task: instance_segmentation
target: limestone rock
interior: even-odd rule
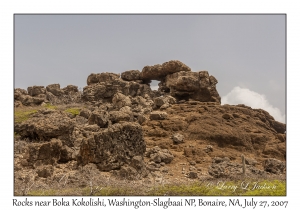
[[[61,153],[62,143],[59,139],[53,139],[49,142],[43,143],[36,143],[28,145],[28,148],[27,153],[25,156],[29,165],[35,166],[44,164],[45,165],[49,164],[52,165],[55,163],[57,163],[60,158]]]
[[[53,110],[49,110],[48,114],[46,109],[43,113],[43,111],[38,112],[36,116],[23,122],[18,126],[17,130],[21,137],[24,138],[29,138],[33,140],[44,141],[48,141],[52,138],[57,138],[61,136],[68,135],[70,131],[74,128],[74,121],[71,120],[66,113]]]
[[[87,119],[90,117],[91,113],[91,111],[85,108],[81,110],[79,114],[79,116],[81,116]]]
[[[167,164],[171,162],[174,158],[173,154],[168,150],[166,149],[161,149],[160,147],[156,146],[146,151],[145,156],[150,158],[150,160],[156,162],[154,163],[159,163],[163,162]]]
[[[28,95],[32,96],[36,96],[40,94],[45,94],[46,90],[44,87],[45,86],[31,86],[33,87],[29,87],[27,88],[28,94]]]
[[[126,71],[122,73],[121,74],[121,78],[124,80],[129,81],[140,80],[140,76],[141,72],[138,70],[128,70],[130,71]]]
[[[121,93],[116,93],[113,97],[112,99],[112,103],[114,107],[119,109],[125,106],[131,106],[131,101],[129,97],[124,95]]]
[[[184,141],[184,136],[182,134],[176,133],[172,135],[172,139],[175,144],[183,143]]]
[[[46,90],[56,96],[60,96],[64,94],[64,91],[60,89],[60,85],[58,84],[51,84],[47,86],[46,89]]]
[[[90,162],[96,164],[100,171],[108,171],[116,169],[120,169],[124,164],[130,164],[134,156],[143,156],[145,151],[146,147],[144,140],[141,126],[139,124],[130,122],[124,122],[111,125],[110,127],[93,134],[92,136],[88,136],[81,141],[80,146],[80,150],[76,160],[80,163],[84,165]]]
[[[65,94],[70,94],[78,92],[78,86],[72,85],[68,85],[64,88],[61,89],[63,90]]]
[[[167,119],[167,115],[168,116],[166,112],[156,111],[152,112],[150,114],[150,120],[162,120]]]
[[[166,76],[173,73],[183,71],[191,71],[191,69],[187,66],[181,62],[177,60],[171,60],[171,61],[163,63],[162,65],[158,64],[153,66],[145,66],[142,71],[140,76],[141,78],[142,79],[147,81],[152,80],[161,80]]]
[[[110,117],[107,111],[100,110],[96,110],[94,111],[93,111],[88,120],[88,123],[91,125],[96,124],[102,128],[104,128],[108,126],[109,121]]]
[[[105,72],[107,73],[103,73],[95,74],[93,73],[88,76],[87,81],[87,85],[90,85],[96,83],[104,82],[108,82],[108,83],[121,77],[120,76],[119,74],[111,73]]]
[[[284,172],[285,166],[284,162],[281,161],[277,159],[273,158],[269,158],[265,160],[264,165],[264,170],[271,173],[276,174],[280,174]]]

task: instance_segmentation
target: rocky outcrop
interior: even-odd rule
[[[115,175],[119,178],[131,180],[143,179],[162,183],[166,181],[179,178],[199,179],[208,178],[233,178],[238,175],[254,176],[258,177],[262,175],[275,176],[285,175],[286,144],[286,125],[277,121],[267,112],[261,109],[256,109],[243,105],[221,105],[220,97],[216,89],[217,79],[205,71],[194,72],[184,64],[179,61],[170,61],[165,63],[144,67],[143,71],[135,70],[124,71],[121,75],[112,73],[90,74],[87,79],[87,86],[80,92],[77,86],[69,85],[63,88],[58,84],[28,87],[27,91],[17,88],[14,92],[15,106],[33,106],[25,109],[25,117],[15,122],[15,171],[21,171],[26,168],[37,180],[61,180],[64,175],[68,181],[81,183],[84,178],[78,175],[83,170],[97,174]],[[152,91],[149,84],[152,79],[160,80],[158,91]],[[244,163],[240,163],[241,154],[245,154]],[[24,109],[16,108],[17,112]]]
[[[170,92],[171,95],[179,100],[183,99],[187,100],[192,99],[197,101],[206,102],[216,102],[220,103],[221,99],[216,89],[217,80],[213,76],[209,76],[208,71],[201,71],[199,72],[178,72],[173,74],[167,75],[164,82],[160,84],[160,89],[164,89],[165,91]]]
[[[90,162],[95,163],[100,170],[104,171],[108,171],[116,169],[120,169],[124,164],[130,164],[133,157],[136,156],[141,156],[145,153],[146,147],[144,140],[141,126],[139,124],[130,122],[123,122],[114,124],[108,128],[94,134],[94,138],[87,138],[83,139],[80,145],[80,150],[77,159],[79,163],[84,165]]]
[[[140,77],[141,72],[138,70],[130,70],[128,71],[124,71],[126,72],[121,73],[121,78],[126,81],[134,81],[142,79]]]
[[[151,66],[145,66],[142,71],[140,77],[141,79],[146,81],[155,80],[163,80],[168,74],[172,74],[176,72],[185,71],[191,71],[191,69],[187,66],[181,62],[177,60],[171,60],[171,61],[163,63],[162,65],[159,64]]]
[[[29,138],[36,141],[48,141],[53,138],[60,138],[64,139],[64,136],[67,136],[73,129],[75,124],[74,120],[70,119],[67,113],[51,110],[42,110],[35,114],[34,114],[32,118],[25,121],[20,124],[15,124],[15,131],[23,138]]]
[[[32,96],[36,96],[40,94],[45,94],[46,92],[46,88],[45,90],[44,86],[31,86],[33,87],[28,87],[27,89],[28,95]]]

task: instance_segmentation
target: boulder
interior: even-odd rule
[[[128,70],[130,71],[126,71],[122,73],[121,74],[121,78],[126,81],[129,81],[140,80],[140,76],[141,72],[138,70]]]
[[[61,89],[63,90],[65,94],[70,94],[78,92],[78,86],[72,85],[67,85],[67,87]]]
[[[216,102],[220,103],[221,99],[216,89],[216,84],[217,80],[215,80],[211,77],[212,82],[210,82],[210,78],[207,71],[193,72],[188,72],[182,71],[167,75],[165,79],[165,83],[161,84],[166,86],[161,88],[168,90],[170,92],[171,96],[175,97],[178,101],[183,99],[186,100],[190,99],[203,102]]]
[[[56,96],[60,96],[64,94],[64,91],[60,89],[60,84],[51,84],[47,86],[46,89],[46,90]]]
[[[157,111],[153,111],[155,112],[151,112],[150,115],[150,120],[163,120],[167,119],[168,114],[165,112]]]
[[[172,139],[174,144],[184,143],[182,142],[184,142],[184,136],[182,134],[176,133],[172,135]]]
[[[93,111],[88,120],[88,123],[91,125],[96,124],[102,128],[104,128],[108,126],[110,117],[107,111],[96,109],[98,110]]]
[[[129,97],[124,95],[121,93],[117,93],[113,96],[112,101],[112,103],[115,108],[119,109],[125,106],[131,106],[131,101]]]
[[[122,165],[129,164],[132,162],[133,157],[138,156],[143,156],[145,152],[146,147],[143,136],[142,128],[139,124],[131,122],[123,122],[111,125],[110,127],[93,134],[93,138],[92,136],[85,138],[81,141],[79,153],[77,157],[79,164],[95,163],[101,171],[108,171],[116,169],[120,169]]]
[[[46,92],[46,88],[45,90],[44,86],[31,86],[33,87],[28,87],[27,90],[28,91],[28,95],[32,96],[36,96],[40,94],[45,94]]]
[[[61,156],[62,143],[61,140],[57,139],[53,139],[49,142],[41,143],[36,143],[30,144],[28,145],[28,149],[24,157],[27,161],[29,165],[33,166],[48,165],[52,165],[58,162]]]
[[[74,121],[68,117],[67,113],[53,110],[41,110],[35,115],[31,118],[23,122],[18,126],[17,130],[21,137],[39,141],[48,141],[53,138],[58,138],[62,136],[68,135],[70,131],[72,131],[74,127]]]
[[[182,71],[191,71],[191,69],[187,66],[181,62],[177,60],[171,60],[171,61],[163,63],[162,65],[159,64],[151,66],[145,66],[142,71],[140,75],[141,79],[146,81],[155,80],[162,80],[169,74]]]
[[[169,164],[174,158],[173,154],[168,150],[166,149],[161,149],[160,147],[156,146],[146,151],[145,156],[150,158],[150,160],[156,163],[159,163],[164,162],[165,164]]]
[[[111,73],[105,72],[107,73],[101,73],[95,74],[93,73],[88,76],[87,81],[87,85],[95,84],[96,83],[105,82],[109,83],[121,77],[120,76],[119,74]]]

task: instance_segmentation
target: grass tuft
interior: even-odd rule
[[[65,112],[70,113],[74,116],[80,115],[79,114],[81,109],[79,108],[69,108],[65,110]]]
[[[31,115],[37,112],[39,110],[33,109],[31,110],[26,111],[22,110],[15,110],[14,114],[15,122],[16,123],[21,123],[29,119]]]

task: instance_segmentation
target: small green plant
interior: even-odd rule
[[[70,113],[74,116],[80,115],[79,114],[81,109],[79,108],[68,108],[70,109],[66,109],[65,112]]]
[[[47,103],[42,106],[49,109],[57,109],[57,107],[49,103]]]
[[[37,112],[37,110],[33,109],[35,110],[27,110],[29,111],[21,110],[15,110],[14,114],[15,122],[16,123],[21,123],[29,119],[31,115]]]

